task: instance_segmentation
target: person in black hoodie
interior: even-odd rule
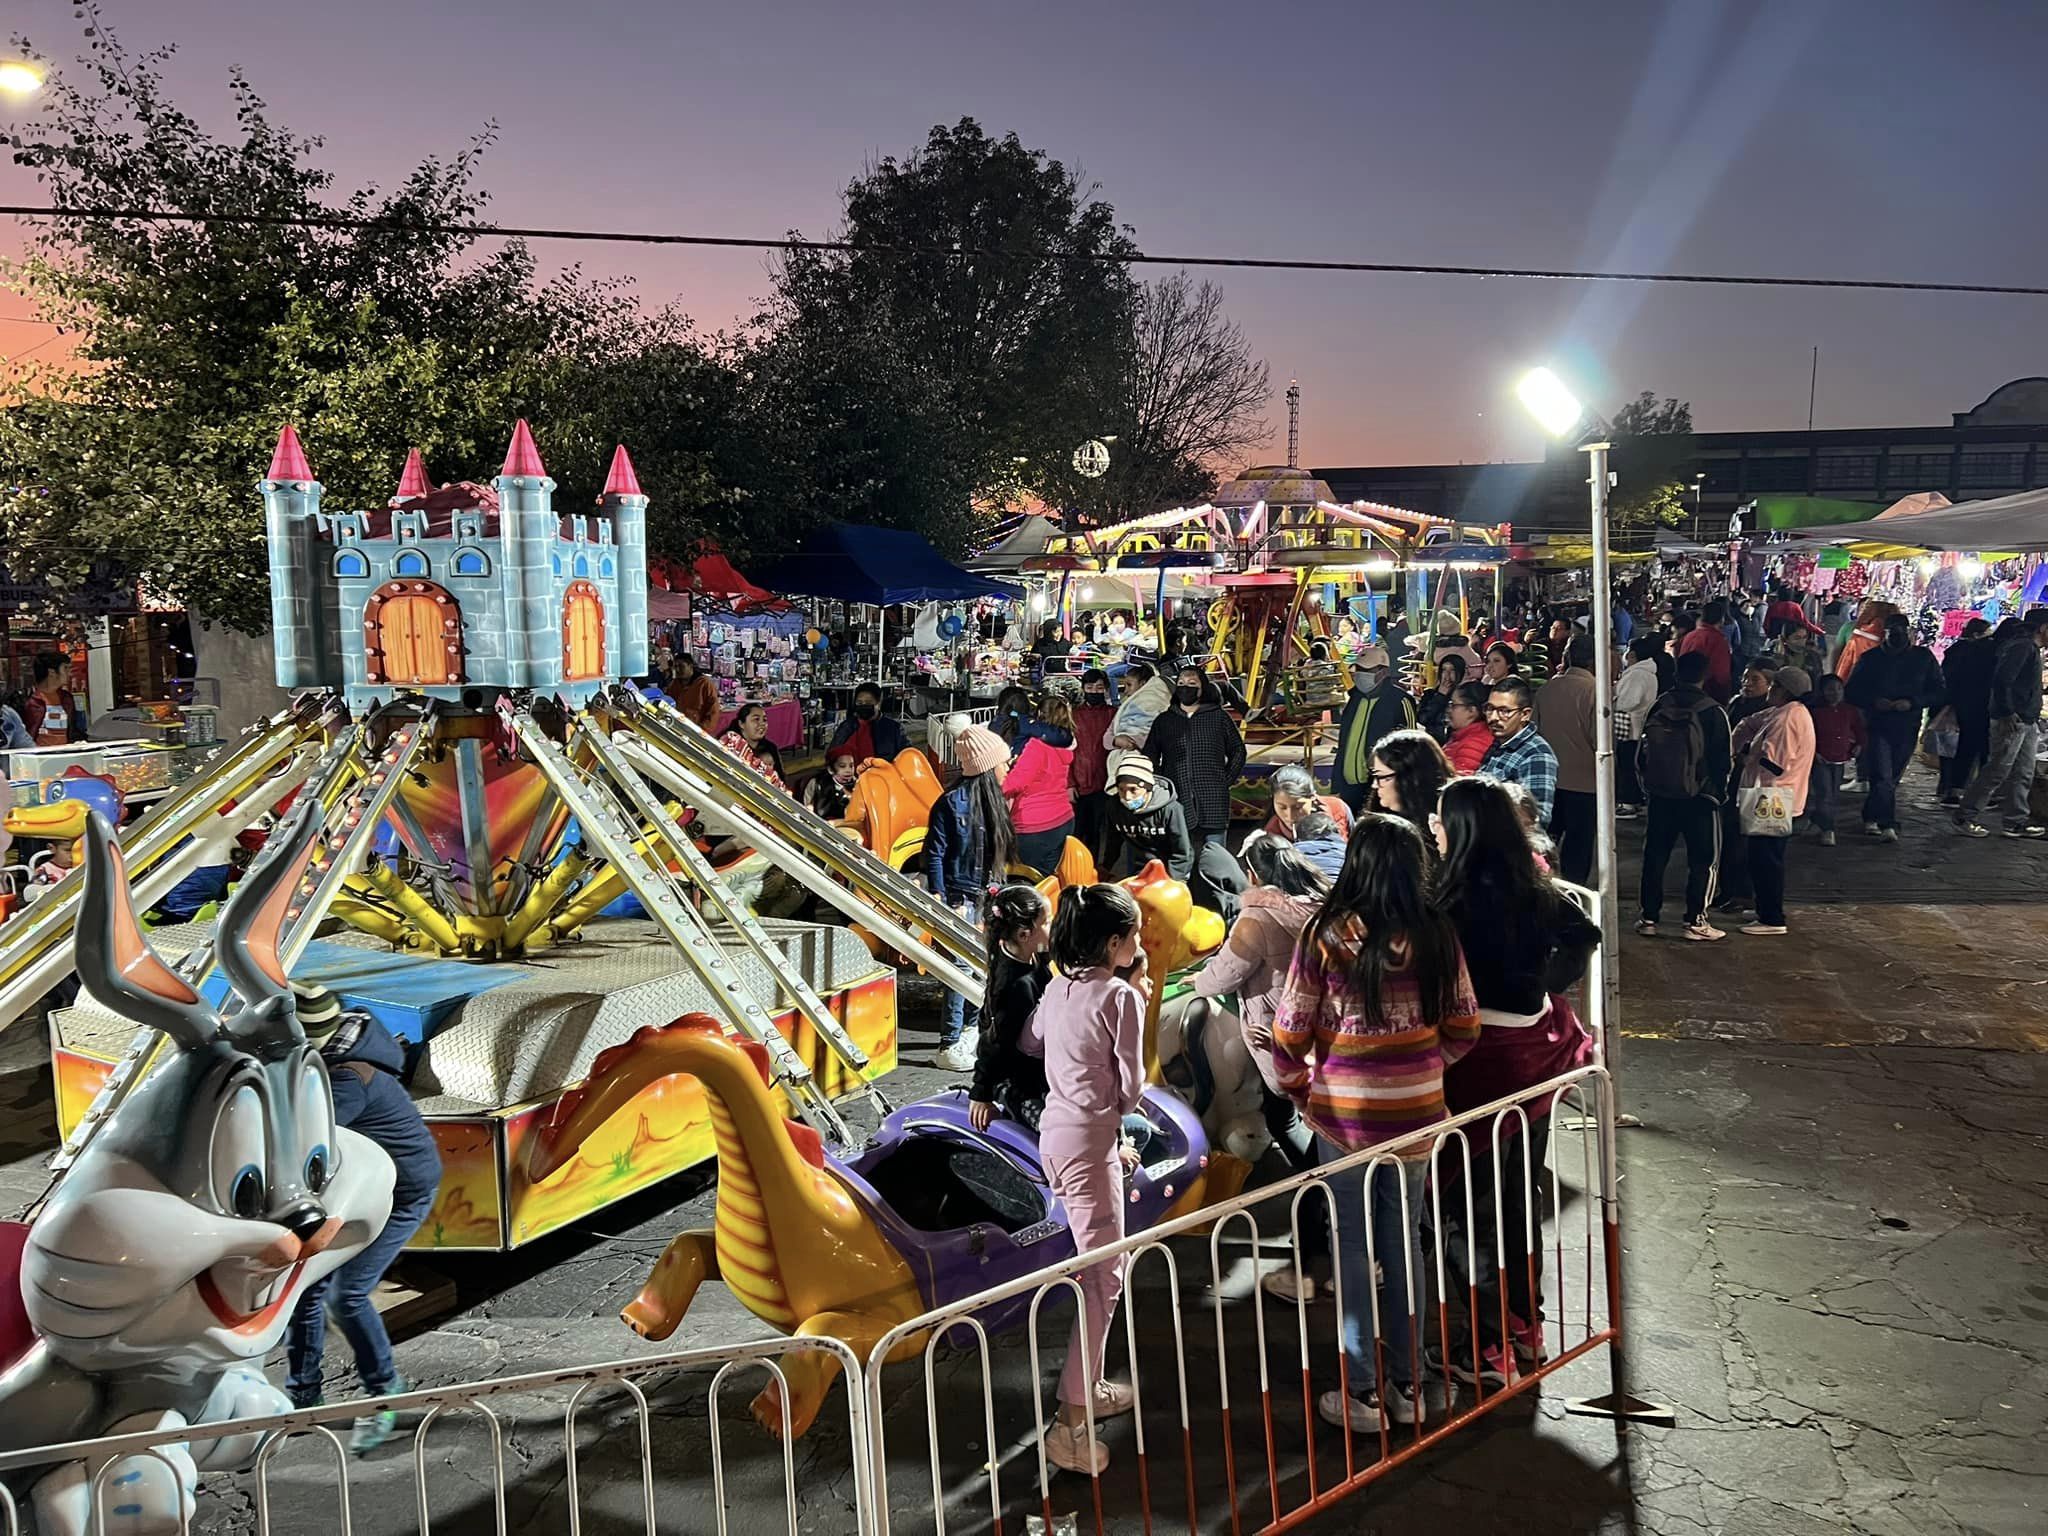
[[[1869,741],[1870,789],[1862,812],[1865,829],[1888,843],[1898,841],[1897,786],[1918,744],[1924,711],[1944,703],[1944,691],[1940,669],[1931,651],[1914,643],[1911,625],[1905,615],[1895,613],[1887,620],[1883,641],[1860,656],[1846,686],[1848,701],[1865,710]]]
[[[983,1132],[998,1114],[1036,1130],[1048,1091],[1043,1056],[1024,1047],[1028,1026],[1051,973],[1046,953],[1050,938],[1051,905],[1033,886],[1008,884],[992,896],[985,924],[990,954],[985,1003],[981,1011],[970,1095],[970,1123]]]
[[[345,1265],[304,1292],[289,1325],[287,1392],[297,1407],[317,1406],[321,1399],[323,1351],[329,1310],[349,1341],[364,1388],[373,1398],[405,1390],[384,1325],[370,1298],[383,1274],[431,1211],[441,1178],[441,1163],[433,1137],[401,1079],[405,1056],[397,1040],[368,1013],[343,1009],[340,1000],[324,986],[293,983],[298,1019],[309,1043],[319,1049],[332,1092],[335,1122],[371,1139],[388,1154],[396,1171],[390,1217],[377,1237]],[[355,1420],[349,1450],[361,1456],[386,1441],[395,1427],[395,1414],[387,1410]]]
[[[1600,941],[1600,930],[1538,867],[1514,800],[1501,783],[1483,775],[1453,780],[1444,787],[1433,823],[1440,860],[1434,880],[1434,898],[1456,926],[1481,1017],[1481,1038],[1443,1077],[1447,1106],[1456,1114],[1526,1092],[1591,1060],[1591,1037],[1559,996],[1579,981]],[[1541,1228],[1540,1208],[1530,1221],[1531,1187],[1523,1169],[1542,1170],[1548,1135],[1548,1102],[1524,1102],[1525,1121],[1508,1115],[1495,1138],[1493,1126],[1477,1125],[1469,1161],[1471,1233],[1477,1301],[1467,1325],[1478,1332],[1477,1365],[1469,1335],[1450,1349],[1448,1364],[1457,1379],[1492,1391],[1505,1387],[1517,1362],[1524,1370],[1542,1359],[1541,1293],[1524,1242],[1524,1232]],[[1465,1268],[1465,1169],[1458,1158],[1448,1158],[1441,1209],[1454,1230],[1443,1252],[1458,1272]],[[1507,1260],[1504,1274],[1497,1270],[1496,1188]],[[1528,1133],[1527,1159],[1513,1140],[1524,1124]],[[1502,1283],[1506,1291],[1507,1335],[1502,1333]]]
[[[1939,789],[1943,805],[1959,807],[1974,770],[1983,763],[1988,753],[1991,680],[1996,647],[1991,638],[1991,624],[1980,617],[1969,621],[1941,659],[1941,669],[1949,706],[1955,712],[1958,734],[1957,751],[1941,761]]]
[[[1677,659],[1675,687],[1656,701],[1644,723],[1638,769],[1649,807],[1636,933],[1654,936],[1662,914],[1664,873],[1677,843],[1683,839],[1687,849],[1686,938],[1697,941],[1716,941],[1726,936],[1707,919],[1719,857],[1720,807],[1729,787],[1731,768],[1730,733],[1726,712],[1704,689],[1709,660],[1697,651]]]
[[[1145,745],[1145,753],[1180,795],[1191,839],[1197,844],[1226,842],[1230,820],[1230,792],[1243,767],[1247,753],[1239,729],[1223,707],[1218,687],[1199,668],[1186,664],[1178,671],[1173,706],[1154,720]]]
[[[1994,801],[2004,799],[2004,835],[2013,838],[2035,839],[2048,834],[2030,815],[2030,791],[2033,784],[2043,695],[2043,652],[2048,650],[2048,607],[2035,607],[2020,620],[2018,632],[1999,643],[1995,653],[1989,695],[1989,747],[1986,761],[1974,776],[1955,818],[1955,830],[1971,837],[1989,835],[1977,817]]]
[[[1112,754],[1109,766],[1111,789],[1101,849],[1097,860],[1099,876],[1105,882],[1136,871],[1151,859],[1160,859],[1173,877],[1186,882],[1194,871],[1194,853],[1182,805],[1175,797],[1173,785],[1158,778],[1150,760],[1141,752],[1127,751]],[[1131,856],[1128,872],[1120,867],[1127,849]]]

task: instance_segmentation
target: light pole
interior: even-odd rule
[[[1599,968],[1601,999],[1600,1060],[1608,1075],[1610,1123],[1602,1128],[1602,1198],[1610,1313],[1617,1335],[1610,1347],[1612,1393],[1603,1398],[1571,1401],[1569,1411],[1613,1418],[1619,1427],[1631,1422],[1676,1423],[1672,1409],[1640,1400],[1627,1391],[1625,1338],[1621,1326],[1624,1290],[1616,1137],[1620,1124],[1616,1047],[1621,1028],[1619,1003],[1618,862],[1615,832],[1613,762],[1612,593],[1608,557],[1609,423],[1596,412],[1590,412],[1550,369],[1537,367],[1522,377],[1516,392],[1524,406],[1552,438],[1577,438],[1579,450],[1589,454],[1590,531],[1592,554],[1592,618],[1595,680],[1596,880],[1600,901],[1601,949]]]
[[[1700,542],[1702,533],[1702,500],[1703,484],[1705,477],[1704,472],[1695,475],[1693,486],[1695,497],[1695,528],[1694,543]]]

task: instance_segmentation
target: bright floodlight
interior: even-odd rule
[[[1517,395],[1524,406],[1548,434],[1554,437],[1563,437],[1580,421],[1583,409],[1580,402],[1550,369],[1539,367],[1525,374],[1517,386]]]
[[[43,73],[32,64],[18,60],[0,62],[0,92],[17,97],[30,95],[40,89],[43,83]]]

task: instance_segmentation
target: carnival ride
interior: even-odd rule
[[[835,1155],[811,1128],[782,1118],[771,1090],[774,1066],[754,1042],[733,1039],[710,1019],[695,1014],[642,1034],[599,1060],[588,1085],[564,1096],[528,1154],[536,1177],[545,1179],[575,1162],[648,1086],[685,1073],[703,1086],[717,1132],[720,1174],[713,1228],[684,1231],[670,1242],[623,1319],[647,1339],[669,1338],[706,1279],[721,1279],[751,1313],[786,1333],[838,1337],[862,1356],[899,1323],[1074,1255],[1067,1213],[1043,1172],[1032,1131],[1002,1118],[977,1131],[963,1091],[945,1093],[893,1111],[868,1146]],[[1126,1221],[1136,1231],[1237,1194],[1250,1171],[1248,1161],[1213,1152],[1196,1111],[1163,1087],[1147,1088],[1142,1111],[1155,1133],[1142,1165],[1131,1174]],[[1168,976],[1222,943],[1222,923],[1155,861],[1126,882],[1141,911],[1140,940],[1152,977],[1143,1051],[1148,1078],[1158,1082],[1157,1035]],[[804,1434],[838,1371],[837,1358],[820,1352],[784,1362],[789,1398],[773,1383],[754,1402],[755,1418],[772,1433]],[[1026,1304],[1021,1298],[981,1315],[983,1327],[1000,1328],[1018,1320]],[[906,1342],[896,1359],[923,1348],[921,1336]],[[1049,876],[1040,888],[1057,900],[1057,880]]]
[[[838,1105],[895,1064],[895,976],[848,927],[757,919],[697,841],[704,832],[744,843],[816,899],[972,1001],[984,985],[981,935],[942,902],[745,767],[674,709],[618,682],[646,667],[644,497],[620,448],[595,516],[557,517],[538,451],[523,422],[493,483],[429,486],[415,455],[388,509],[328,514],[295,433],[286,428],[265,481],[279,682],[298,696],[120,835],[137,903],[146,909],[197,867],[228,862],[226,848],[295,789],[313,824],[314,851],[278,930],[281,964],[380,1018],[409,1048],[415,1093],[441,1147],[445,1181],[416,1246],[495,1249],[525,1243],[712,1155],[715,1140],[701,1092],[691,1082],[656,1083],[559,1178],[533,1178],[527,1151],[557,1102],[646,1026],[700,1011],[761,1048],[790,1110],[834,1144],[853,1140]],[[53,1053],[64,1144],[51,1165],[61,1179],[165,1058],[161,1035],[94,1001],[53,1014]],[[0,931],[0,1023],[19,1017],[71,971],[84,881],[73,873]],[[214,929],[191,925],[156,930],[153,942],[195,992],[221,996]],[[645,920],[591,925],[619,895],[637,897]],[[351,931],[315,938],[329,916]]]

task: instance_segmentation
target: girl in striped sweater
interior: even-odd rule
[[[1420,1306],[1422,1276],[1418,1237],[1429,1144],[1405,1151],[1399,1171],[1383,1166],[1367,1185],[1367,1158],[1354,1156],[1446,1120],[1443,1069],[1470,1050],[1479,1035],[1479,1013],[1454,924],[1429,902],[1426,852],[1419,832],[1403,819],[1372,813],[1358,819],[1334,890],[1301,935],[1272,1027],[1274,1064],[1282,1086],[1299,1104],[1320,1141],[1323,1167],[1352,1160],[1327,1175],[1338,1208],[1337,1255],[1349,1393],[1325,1392],[1318,1407],[1326,1421],[1374,1433],[1387,1423],[1418,1424],[1425,1414],[1418,1382],[1418,1336],[1410,1305]],[[1365,1231],[1368,1192],[1386,1369],[1382,1380],[1374,1345],[1370,1262]]]

